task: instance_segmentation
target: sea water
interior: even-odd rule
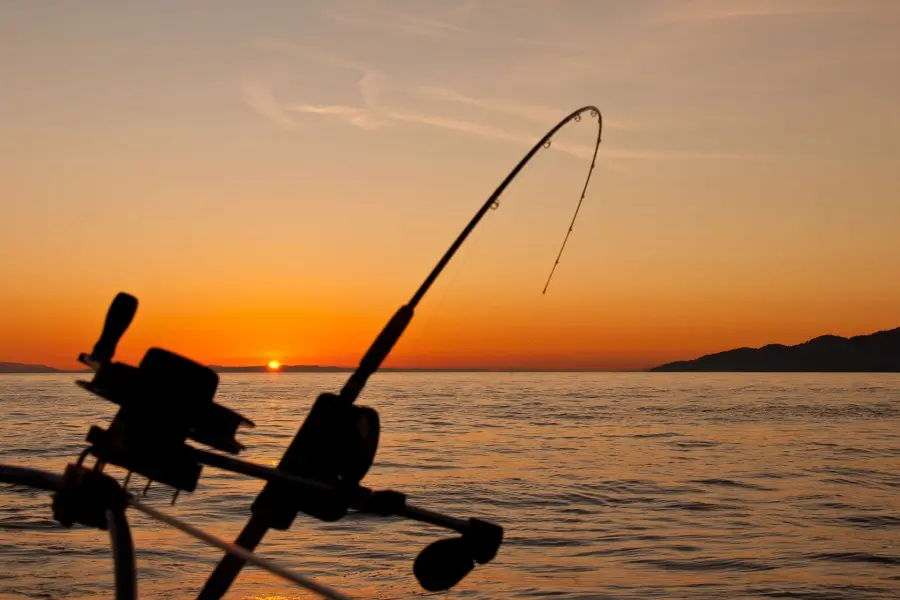
[[[859,374],[465,373],[377,374],[359,400],[379,410],[383,434],[377,459],[364,484],[408,493],[409,502],[461,517],[479,516],[504,525],[507,537],[495,561],[478,567],[446,598],[802,598],[807,599],[900,598],[900,375]],[[258,552],[358,598],[405,598],[425,595],[412,576],[413,559],[423,547],[447,533],[434,527],[398,519],[352,515],[331,525],[300,515],[288,532],[270,531]],[[65,529],[52,520],[48,494],[0,485],[0,598],[111,598],[112,565],[106,532],[80,527]],[[90,424],[106,425],[117,407],[74,386],[75,375],[4,375],[0,377],[0,462],[61,471],[80,452]],[[343,374],[223,374],[217,400],[249,417],[258,427],[238,436],[248,447],[242,457],[274,466],[319,392],[339,390]],[[142,598],[190,598],[198,592],[221,553],[131,510]],[[171,492],[158,484],[148,492],[147,502],[230,542],[242,527],[261,482],[206,467],[197,491],[168,506]],[[314,596],[253,567],[247,567],[228,598],[308,598]],[[141,490],[145,482],[134,476],[130,489]]]

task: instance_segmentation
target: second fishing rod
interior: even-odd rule
[[[502,194],[520,172],[542,148],[549,147],[552,137],[570,122],[582,121],[584,114],[596,119],[598,127],[589,169],[573,216],[543,290],[547,290],[574,226],[594,170],[602,134],[602,115],[597,107],[590,105],[575,110],[560,121],[543,136],[507,175],[501,183],[482,205],[444,254],[407,303],[399,308],[372,343],[355,370],[338,393],[323,393],[316,400],[309,414],[280,461],[278,470],[323,481],[338,487],[352,488],[357,485],[371,466],[377,449],[380,422],[374,409],[354,404],[370,377],[377,372],[413,318],[417,306],[458,250],[489,210],[497,208]],[[327,522],[340,519],[347,510],[331,497],[313,494],[300,497],[289,489],[270,482],[263,489],[251,507],[252,515],[234,543],[251,551],[260,544],[269,529],[287,530],[300,511]],[[224,557],[210,576],[197,600],[219,600],[236,579],[245,563],[240,557],[229,554]],[[448,552],[445,561],[463,563],[470,559]]]

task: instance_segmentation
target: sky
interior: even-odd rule
[[[406,301],[469,218],[520,157],[557,121],[579,106],[596,105],[603,115],[603,139],[596,170],[569,244],[546,296],[540,292],[580,193],[598,123],[587,118],[567,126],[510,187],[426,298],[387,364],[392,366],[593,369],[636,369],[734,347],[801,342],[821,334],[857,335],[900,326],[900,3],[893,0],[578,0],[217,1],[132,3],[93,0],[65,3],[38,0],[0,3],[0,360],[68,367],[95,343],[109,302],[119,290],[137,295],[141,305],[117,357],[135,363],[149,346],[163,347],[209,364],[320,364],[353,366],[394,310]]]

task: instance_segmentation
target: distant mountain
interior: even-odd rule
[[[43,365],[37,365],[9,362],[0,362],[0,373],[58,373],[63,372],[57,369]]]
[[[900,328],[847,338],[833,335],[824,335],[794,346],[772,344],[757,348],[741,348],[703,356],[695,360],[672,362],[649,370],[663,372],[864,372],[900,372]]]

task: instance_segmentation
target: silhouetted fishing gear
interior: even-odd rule
[[[459,536],[430,543],[415,559],[412,571],[422,587],[429,591],[447,590],[458,583],[478,564],[486,564],[495,558],[503,539],[503,527],[479,518],[459,519],[408,504],[404,493],[389,490],[375,491],[359,484],[373,463],[380,436],[379,414],[372,408],[354,404],[370,376],[377,371],[411,320],[416,306],[487,211],[497,207],[500,195],[540,148],[548,146],[553,135],[567,123],[587,113],[598,119],[598,134],[589,171],[573,218],[544,288],[545,293],[577,218],[596,160],[602,129],[600,111],[591,105],[571,113],[546,134],[512,170],[459,235],[409,301],[396,312],[372,344],[338,394],[321,393],[276,468],[260,465],[233,457],[245,449],[235,438],[239,427],[254,427],[251,421],[214,400],[220,377],[212,369],[175,353],[150,347],[137,367],[113,361],[116,346],[135,316],[138,304],[135,297],[120,292],[110,306],[100,338],[91,352],[78,358],[94,372],[93,380],[76,382],[85,389],[120,406],[107,430],[93,425],[86,436],[88,445],[62,475],[0,464],[0,481],[53,491],[53,517],[66,528],[78,524],[109,531],[113,555],[116,599],[132,599],[137,595],[133,542],[124,510],[130,506],[227,553],[201,590],[199,599],[218,599],[225,593],[247,561],[330,599],[342,600],[348,597],[252,553],[269,528],[288,530],[299,512],[327,521],[338,521],[351,510],[381,516],[398,516],[455,531]],[[133,472],[147,478],[144,495],[153,482],[173,488],[173,505],[180,491],[194,492],[205,465],[264,480],[265,486],[251,507],[252,517],[232,545],[146,505],[125,489]],[[103,470],[109,464],[128,471],[122,486]],[[84,464],[89,455],[97,459],[92,468]],[[192,446],[189,441],[219,451],[213,452]]]
[[[353,472],[323,465],[318,457],[336,451],[328,445],[332,438],[322,433],[329,428],[322,428],[315,415],[316,411],[348,415],[334,419],[363,419],[369,408],[352,406],[371,375],[377,371],[412,319],[416,307],[463,243],[489,210],[499,208],[499,197],[525,166],[541,148],[548,148],[555,133],[572,120],[580,121],[585,112],[597,119],[598,129],[589,170],[571,222],[544,288],[545,294],[573,228],[594,169],[602,133],[602,115],[597,107],[585,106],[569,114],[556,125],[524,156],[483,204],[434,267],[407,304],[400,307],[374,341],[339,393],[320,395],[306,421],[296,435],[279,464],[279,469],[300,474],[319,476],[336,481],[357,483],[370,467],[377,447],[377,434],[363,461],[355,466]],[[289,528],[299,510],[323,520],[340,517],[342,513],[332,505],[325,507],[314,502],[310,504],[292,496],[277,485],[267,484],[252,506],[253,515],[234,543],[253,551],[270,527],[284,531]],[[217,600],[225,594],[244,564],[239,557],[228,555],[222,559],[199,595],[197,600]],[[458,579],[440,589],[452,587],[466,574],[462,573]],[[374,426],[377,427],[377,415],[373,414]],[[435,560],[447,556],[434,554]],[[416,574],[427,572],[423,566]],[[355,407],[358,417],[351,417]]]
[[[76,465],[68,465],[64,476],[26,468],[0,465],[0,481],[55,492],[53,501],[54,517],[63,525],[69,527],[76,523],[109,530],[114,560],[114,575],[117,600],[137,598],[137,590],[133,544],[124,509],[130,506],[158,521],[171,526],[215,548],[239,555],[246,561],[322,596],[334,600],[349,600],[349,597],[309,578],[284,568],[276,563],[215,537],[141,502],[121,488],[113,478],[101,472]]]

